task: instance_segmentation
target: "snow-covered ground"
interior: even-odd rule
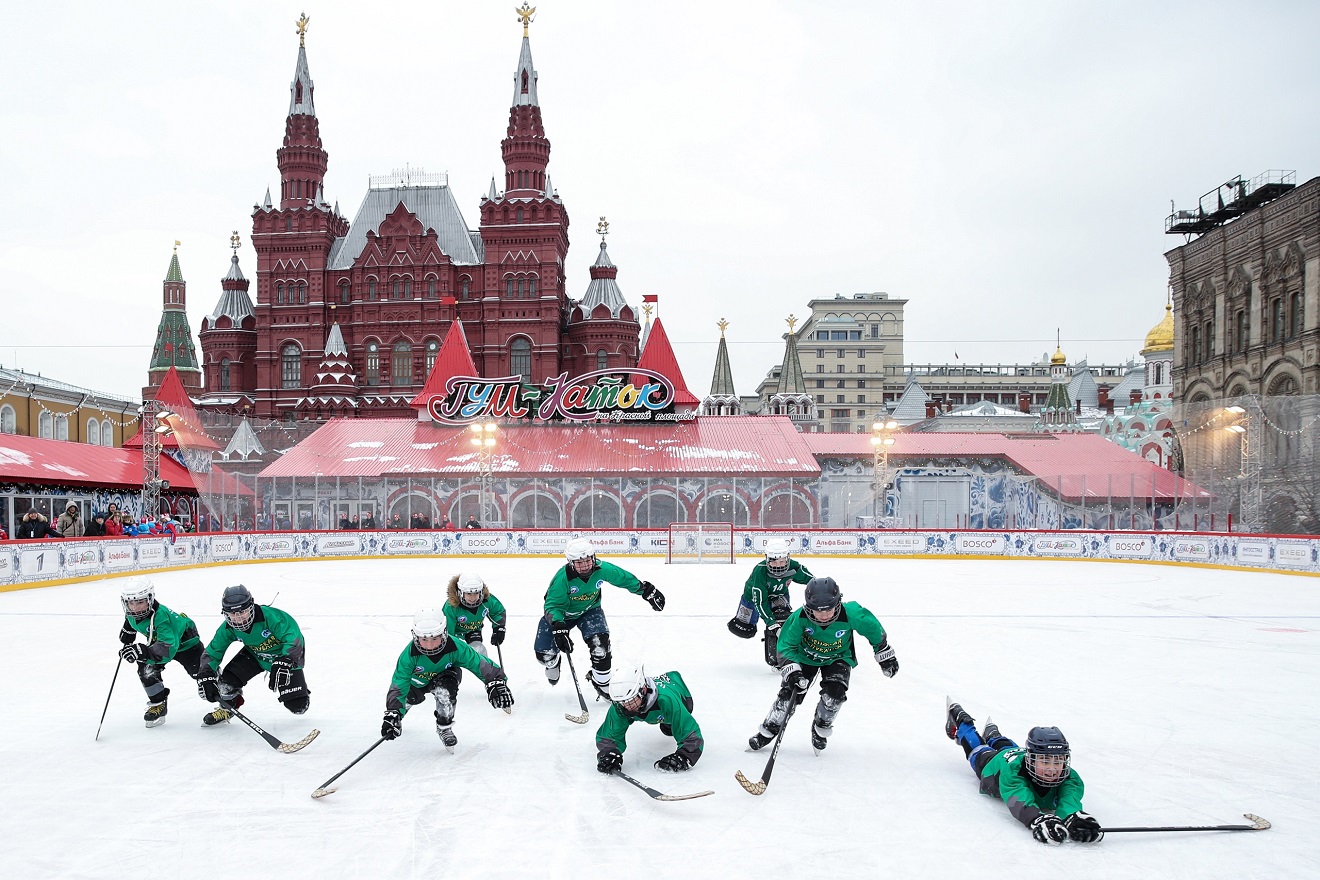
[[[751,564],[667,567],[656,559],[618,559],[669,597],[662,614],[620,589],[604,593],[616,654],[640,655],[651,672],[680,669],[693,691],[707,752],[691,773],[670,776],[650,767],[674,746],[653,727],[633,726],[624,771],[668,793],[714,789],[714,797],[667,804],[594,770],[594,732],[606,706],[590,700],[591,723],[576,727],[563,716],[578,709],[570,681],[549,687],[530,645],[554,559],[441,559],[234,565],[153,576],[160,601],[195,618],[205,640],[217,626],[220,590],[237,581],[297,618],[307,638],[311,710],[299,718],[285,713],[259,679],[248,687],[247,715],[287,742],[319,727],[322,735],[300,754],[280,755],[238,722],[212,729],[199,725],[205,706],[177,664],[165,676],[174,690],[166,725],[143,727],[144,696],[131,668],[122,668],[99,742],[92,741],[116,663],[120,579],[0,594],[0,749],[5,773],[0,796],[0,875],[12,878],[251,876],[312,877],[910,878],[1314,877],[1320,795],[1315,749],[1320,722],[1320,582],[1309,578],[1158,566],[1066,562],[803,559],[815,573],[835,576],[846,596],[872,609],[890,633],[902,670],[888,681],[865,649],[827,752],[813,755],[804,713],[791,722],[770,787],[761,798],[746,794],[733,779],[736,769],[758,778],[766,758],[745,746],[771,701],[779,680],[762,662],[760,642],[735,639],[725,628]],[[465,567],[481,573],[512,613],[504,653],[517,704],[511,716],[491,708],[471,675],[460,692],[455,755],[444,753],[426,705],[413,709],[400,740],[384,744],[338,781],[336,794],[314,801],[309,794],[377,739],[389,677],[417,607],[441,604],[446,579]],[[1071,741],[1089,812],[1113,825],[1232,824],[1251,811],[1274,822],[1261,833],[1115,834],[1096,845],[1041,846],[996,802],[979,795],[969,767],[942,730],[946,693],[1020,740],[1034,723],[1059,725]]]

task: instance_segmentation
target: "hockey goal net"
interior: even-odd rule
[[[734,563],[733,523],[672,523],[669,527],[669,532],[666,563]]]

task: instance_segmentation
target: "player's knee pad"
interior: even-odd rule
[[[162,680],[162,668],[145,662],[137,663],[137,674],[144,688],[150,689],[152,685],[159,685]]]
[[[610,656],[610,637],[608,632],[586,636],[585,640],[589,648],[593,663],[597,658],[604,657]]]
[[[821,690],[823,702],[828,702],[833,703],[836,707],[847,700],[848,683],[845,681],[840,681],[832,679],[827,679],[822,682]]]

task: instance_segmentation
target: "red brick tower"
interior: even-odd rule
[[[231,246],[234,250],[229,271],[221,282],[222,294],[213,312],[202,320],[198,336],[204,353],[205,389],[209,398],[238,413],[244,404],[251,405],[254,399],[245,391],[256,386],[256,353],[258,340],[253,305],[248,293],[249,285],[240,268],[237,252],[241,240],[236,230],[231,237]]]

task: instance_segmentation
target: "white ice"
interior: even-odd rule
[[[563,717],[578,708],[570,680],[550,688],[530,646],[553,559],[427,559],[228,566],[153,575],[161,602],[195,617],[205,640],[217,627],[220,590],[235,581],[295,616],[307,637],[312,709],[300,718],[280,708],[260,679],[248,686],[247,715],[287,742],[319,727],[322,736],[299,754],[281,755],[239,723],[202,728],[205,706],[177,664],[165,673],[173,692],[166,725],[143,727],[144,694],[131,668],[122,667],[99,742],[92,741],[116,664],[120,579],[0,594],[1,877],[14,878],[259,876],[280,879],[341,877],[878,878],[1228,878],[1317,876],[1319,592],[1316,579],[1165,566],[1033,561],[803,559],[816,574],[830,574],[883,621],[902,666],[897,678],[886,680],[865,647],[827,751],[813,755],[804,711],[790,723],[769,790],[755,798],[736,785],[735,770],[758,779],[767,757],[744,746],[771,702],[779,679],[763,665],[760,642],[735,639],[725,628],[754,559],[727,565],[666,566],[658,559],[615,560],[667,593],[662,614],[620,589],[603,596],[617,653],[641,656],[651,672],[679,669],[691,687],[707,751],[692,772],[670,776],[650,766],[674,747],[654,726],[633,726],[624,771],[665,792],[716,791],[705,799],[666,804],[595,770],[594,732],[607,706],[588,697],[591,722],[577,727]],[[417,607],[442,603],[447,577],[467,567],[482,574],[512,612],[504,657],[517,703],[511,716],[491,708],[471,675],[460,692],[455,755],[441,748],[427,704],[412,710],[400,739],[383,745],[337,781],[338,792],[320,801],[308,795],[377,739],[387,684]],[[1096,845],[1037,845],[1000,803],[980,795],[960,749],[942,733],[946,693],[1019,740],[1035,724],[1059,725],[1070,740],[1088,811],[1109,825],[1243,824],[1246,811],[1273,821],[1272,831],[1241,833],[1115,834]],[[573,657],[582,675],[588,660],[580,647]]]

